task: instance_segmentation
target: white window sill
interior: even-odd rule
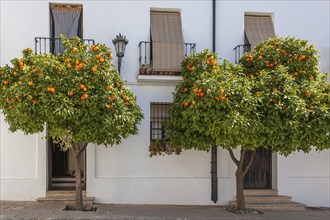
[[[137,80],[140,83],[175,83],[175,84],[183,80],[182,76],[166,75],[138,75]]]

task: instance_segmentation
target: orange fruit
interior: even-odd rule
[[[8,85],[8,81],[5,80],[3,83],[5,84],[3,85]]]
[[[122,85],[120,83],[116,83],[116,85],[118,88]]]
[[[199,95],[199,97],[204,97],[204,93],[202,92],[200,92]]]
[[[95,51],[99,50],[99,47],[97,46],[95,46],[91,49],[93,49],[93,51]]]
[[[313,110],[315,108],[311,105],[309,105],[308,108],[309,110]]]
[[[98,59],[101,57],[99,56],[101,55],[97,54],[94,56]]]
[[[184,88],[183,92],[186,93],[187,93],[188,89],[189,88]]]
[[[71,89],[69,92],[69,96],[72,97],[73,95],[73,91]]]
[[[294,76],[298,76],[298,72],[294,72]]]
[[[70,70],[72,67],[73,66],[69,63],[68,62],[67,66]]]
[[[31,95],[29,95],[29,99],[32,100],[33,98],[33,96]]]
[[[226,98],[225,96],[222,96],[220,99],[224,101]]]
[[[112,108],[112,106],[113,105],[109,104],[108,103],[107,108]]]
[[[224,94],[224,90],[222,88],[219,92],[220,94]]]
[[[80,84],[79,88],[80,86],[80,89],[84,90],[83,89],[85,88],[84,84]]]
[[[259,95],[261,93],[258,91],[254,94]]]
[[[79,50],[75,47],[73,47],[72,50],[73,53],[77,53],[78,51]]]
[[[112,94],[110,97],[111,102],[112,101],[115,100],[115,95]]]
[[[95,67],[92,67],[92,71],[95,72],[97,71],[97,67],[93,66]]]
[[[188,102],[184,102],[184,106],[186,107],[190,104]]]
[[[32,87],[34,85],[32,81],[30,81],[29,80],[28,85]]]
[[[112,88],[111,84],[110,86],[109,84],[107,87],[108,90],[111,90]]]
[[[192,105],[195,105],[196,103],[193,99],[192,101]]]
[[[50,90],[50,92],[54,94],[56,92],[55,88],[52,87]]]
[[[88,94],[86,93],[82,96],[86,99],[88,98]]]
[[[105,59],[101,58],[99,59],[102,64],[104,61],[104,60]]]

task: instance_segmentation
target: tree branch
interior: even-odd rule
[[[88,143],[83,142],[83,145],[79,150],[78,154],[81,154],[86,148],[88,144]]]
[[[254,160],[255,154],[256,154],[256,150],[255,149],[252,153],[252,156],[251,156],[249,161],[243,172],[243,175],[244,177],[250,168]]]
[[[245,160],[246,148],[242,146],[241,145],[240,158],[240,164],[243,168],[243,166]]]
[[[233,149],[228,148],[230,149],[227,149],[229,153],[231,158],[236,165],[238,166],[239,164],[239,162],[234,155],[233,151],[231,150]]]

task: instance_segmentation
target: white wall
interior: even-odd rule
[[[179,156],[159,156],[149,157],[148,147],[150,142],[150,115],[149,110],[150,102],[169,102],[172,100],[171,93],[174,89],[168,86],[150,85],[131,85],[132,90],[138,95],[138,104],[142,107],[145,118],[139,127],[139,135],[131,137],[123,141],[120,147],[117,146],[106,148],[102,146],[95,146],[89,147],[87,152],[88,174],[87,182],[88,194],[95,197],[97,202],[116,203],[155,204],[212,204],[210,197],[211,193],[210,170],[210,154],[204,152],[188,151],[184,152]],[[220,190],[219,203],[225,204],[234,197],[234,186],[232,176],[233,171],[231,166],[231,162],[227,152],[219,149],[218,158],[219,192]]]
[[[179,156],[149,157],[149,102],[171,102],[174,84],[149,84],[137,83],[138,65],[138,42],[150,40],[150,7],[180,8],[185,42],[197,43],[197,51],[212,47],[212,0],[134,1],[76,1],[55,1],[56,2],[77,3],[83,4],[83,16],[84,38],[91,38],[114,49],[112,40],[119,32],[127,37],[129,41],[122,64],[122,76],[127,80],[127,84],[138,96],[138,103],[142,107],[145,118],[139,127],[139,135],[130,137],[119,146],[107,147],[90,145],[87,150],[87,190],[89,195],[94,196],[97,202],[153,204],[211,204],[210,161],[210,153],[188,151]],[[307,39],[320,50],[321,60],[320,69],[329,73],[329,2],[325,1],[217,1],[217,36],[216,41],[217,51],[221,58],[234,61],[233,47],[244,42],[244,12],[264,12],[273,13],[276,34],[280,36],[291,36]],[[46,142],[40,139],[42,135],[26,136],[20,133],[10,134],[1,114],[0,151],[1,155],[0,184],[2,200],[33,200],[45,193],[47,184]],[[0,1],[0,65],[5,65],[14,57],[20,56],[21,50],[27,47],[34,47],[34,36],[49,36],[49,1],[43,1]],[[303,157],[299,154],[285,158],[281,157],[277,158],[278,186],[280,193],[294,196],[293,200],[311,205],[329,206],[329,199],[324,198],[329,194],[329,170],[323,167],[329,166],[329,151],[318,154],[313,153]],[[234,198],[235,191],[234,166],[226,151],[218,150],[219,200],[217,204],[226,204]],[[311,165],[304,178],[297,176],[303,166],[306,171],[305,161],[310,158],[318,162]],[[324,172],[315,177],[313,169]],[[308,189],[308,194],[301,194]],[[117,64],[116,56],[113,63]]]
[[[41,138],[44,134],[36,135],[25,135],[21,132],[15,133],[10,133],[8,130],[8,125],[5,123],[3,114],[0,113],[0,175],[0,200],[32,200],[45,195],[46,187],[46,141]]]
[[[280,175],[278,177],[279,194],[292,196],[294,201],[301,202],[309,205],[310,206],[321,206],[330,207],[330,150],[318,152],[313,151],[307,154],[302,153],[298,153],[288,156],[289,157],[278,156],[278,171]]]

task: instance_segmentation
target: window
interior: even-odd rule
[[[63,51],[60,41],[55,39],[62,34],[68,37],[68,38],[72,38],[76,36],[82,38],[82,5],[68,4],[50,4],[50,36],[54,41],[51,47],[51,53],[57,54]]]
[[[182,29],[181,15],[179,9],[151,9],[150,15],[151,29],[152,55],[152,59],[153,71],[158,72],[181,72],[181,63],[184,57],[184,45]]]
[[[273,38],[275,37],[275,33],[273,24],[272,19],[270,15],[245,15],[245,23],[244,21],[245,27],[245,44],[250,44],[252,49],[258,44],[269,38]]]
[[[169,120],[169,111],[170,103],[156,102],[158,103],[151,103],[150,106],[150,138],[151,142],[159,140],[163,140],[165,139],[165,135],[164,122]]]

